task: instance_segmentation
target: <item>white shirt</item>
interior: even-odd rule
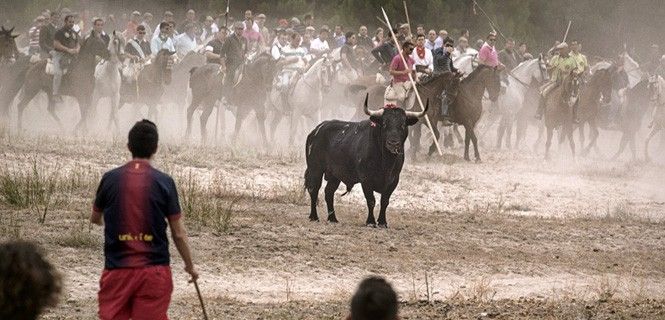
[[[285,69],[301,69],[305,67],[307,58],[306,56],[307,54],[306,49],[299,47],[293,48],[290,44],[281,49],[281,57],[286,58],[295,56],[299,57],[298,61],[284,66]]]
[[[178,35],[175,39],[175,49],[179,57],[181,58],[191,51],[196,50],[197,44],[196,37],[192,38],[185,33]]]
[[[274,44],[273,45],[271,51],[271,56],[272,56],[274,60],[278,60],[282,55],[282,51],[283,47],[278,41]]]
[[[427,70],[428,69],[433,72],[433,58],[432,51],[426,48],[425,49],[425,55],[424,59],[420,59],[420,58],[417,53],[417,48],[413,50],[411,57],[414,61],[414,66],[417,65],[427,66]]]
[[[327,50],[330,50],[329,44],[328,44],[327,40],[321,41],[320,38],[315,38],[317,39],[312,40],[310,44],[310,51],[315,54],[319,54]]]
[[[209,35],[208,32],[206,28],[203,28],[203,31],[200,38],[201,41],[205,41],[208,37],[212,36],[218,32],[219,32],[219,29],[216,23],[212,22],[214,23],[210,26],[211,31]]]
[[[428,39],[425,40],[425,48],[432,50],[442,47],[443,43],[443,42],[440,37],[437,37],[433,43]]]
[[[151,41],[151,46],[152,56],[156,56],[159,51],[163,49],[166,49],[172,52],[176,51],[174,46],[173,41],[170,37],[168,37],[164,40],[162,40],[160,36],[153,38]]]

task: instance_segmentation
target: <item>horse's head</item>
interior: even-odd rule
[[[125,52],[124,50],[125,44],[124,37],[120,34],[116,33],[116,31],[114,30],[110,39],[107,49],[112,57],[120,57],[124,56]]]
[[[12,35],[14,28],[7,30],[2,26],[0,30],[0,60],[6,58],[11,58],[18,54],[18,51],[15,40],[19,35]]]
[[[335,73],[334,64],[332,60],[327,56],[323,56],[319,72],[319,76],[321,87],[323,92],[328,92],[332,84]]]
[[[542,53],[540,53],[538,59],[538,73],[540,77],[535,79],[540,83],[543,83],[547,81],[549,81],[549,74],[547,71],[547,62]]]
[[[172,72],[174,61],[174,56],[175,52],[172,52],[167,49],[161,49],[157,54],[155,58],[155,64],[158,69],[161,76],[161,82],[167,85],[171,84],[172,76]]]
[[[565,93],[570,95],[570,97],[577,97],[579,92],[580,84],[580,76],[575,70],[571,70],[571,71],[563,80],[563,88]]]

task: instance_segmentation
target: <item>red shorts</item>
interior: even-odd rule
[[[123,320],[128,319],[139,320],[143,319],[150,320],[168,320],[167,313],[173,289],[171,270],[169,266],[148,266],[141,268],[109,269],[103,271],[100,283],[100,289],[98,293],[99,311],[99,318],[103,320]]]

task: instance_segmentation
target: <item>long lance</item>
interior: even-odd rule
[[[228,19],[230,7],[230,0],[227,0],[227,4],[225,14],[225,25],[227,28],[228,30]]]
[[[572,23],[572,20],[569,20],[567,28],[565,34],[563,38],[562,43],[565,42],[566,42],[567,37],[569,33],[570,28]]]
[[[409,35],[412,36],[411,33],[411,27],[410,20],[409,16],[408,9],[406,1],[403,1],[403,2],[405,13],[407,24],[409,27]]]
[[[443,154],[432,126],[427,114],[425,114],[425,118],[427,126],[432,134],[433,140],[437,149],[439,155],[442,156]],[[391,27],[387,29],[389,29],[396,47],[398,50],[398,54],[402,60],[405,67],[408,68],[408,64],[402,53],[402,49]],[[412,73],[408,73],[408,76],[413,88],[420,106],[421,110],[425,111],[424,105],[419,94],[416,84],[412,76]],[[391,25],[388,17],[383,7],[381,8],[386,24]]]

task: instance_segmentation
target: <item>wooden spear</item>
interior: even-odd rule
[[[569,33],[570,28],[572,23],[572,20],[569,20],[569,21],[565,34],[563,38],[562,43],[565,42]]]
[[[432,126],[427,113],[425,116],[426,124],[430,130],[436,147],[439,155],[442,156],[443,154]],[[408,67],[408,64],[406,60],[403,55],[401,46],[396,37],[391,27],[387,29],[389,29],[396,47],[398,50],[398,54],[402,60],[405,67]],[[409,73],[408,76],[413,88],[420,106],[421,110],[425,110],[424,105],[419,94],[416,84],[412,76],[412,73]],[[391,25],[388,17],[383,7],[381,9],[384,17],[384,21],[389,25]]]

